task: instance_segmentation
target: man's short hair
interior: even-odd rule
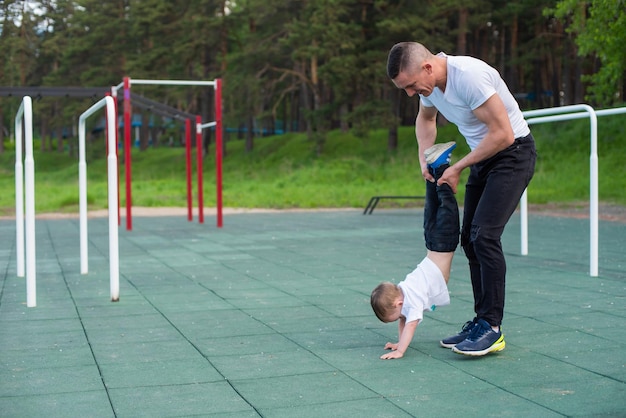
[[[391,49],[388,55],[387,66],[387,73],[390,79],[395,79],[404,68],[406,64],[404,61],[406,60],[405,53],[408,48],[408,42],[403,42],[394,45]]]
[[[416,42],[401,42],[393,46],[388,54],[387,69],[388,76],[393,80],[402,72],[406,71],[410,67],[416,67],[411,69],[411,71],[417,70],[418,67],[423,61],[432,57],[432,53],[423,45]]]

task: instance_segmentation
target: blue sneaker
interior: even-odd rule
[[[446,348],[453,348],[457,344],[465,340],[471,333],[473,329],[476,324],[475,320],[471,320],[473,321],[468,321],[463,325],[461,330],[458,334],[445,338],[440,341],[440,346]]]
[[[435,169],[442,165],[450,162],[451,155],[452,151],[456,148],[456,144],[453,140],[451,142],[436,144],[429,148],[424,151],[424,155],[427,163],[430,168]]]
[[[478,319],[470,335],[463,341],[455,345],[452,349],[453,352],[471,356],[482,356],[492,352],[498,352],[503,350],[506,345],[502,331],[496,332],[492,329],[489,323],[482,319]]]

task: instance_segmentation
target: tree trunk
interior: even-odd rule
[[[346,120],[345,116],[349,114],[349,112],[348,105],[344,103],[340,107],[339,111],[340,115],[340,126],[341,132],[345,133],[349,131],[349,125],[347,121]]]
[[[581,78],[583,74],[582,64],[580,59],[575,60],[575,66],[574,77],[575,81],[574,94],[574,103],[578,104],[584,102],[584,87],[582,83]]]
[[[220,29],[220,40],[221,64],[221,72],[222,74],[226,73],[227,67],[227,62],[226,58],[228,51],[228,28],[226,20],[226,0],[222,0],[220,6],[221,10],[222,22]]]
[[[64,149],[63,144],[63,129],[62,125],[61,125],[57,127],[57,152],[62,153],[63,153]]]
[[[621,97],[617,99],[622,101],[626,100],[626,82],[623,81],[626,80],[626,71],[624,71],[622,78],[621,85],[622,89],[621,90]]]
[[[573,64],[571,63],[576,60],[572,58],[573,53],[571,48],[565,48],[566,52],[564,55],[563,68],[562,79],[564,80],[563,85],[563,104],[568,105],[572,104],[574,95],[573,91],[573,87],[576,82],[573,80],[572,73],[571,69]],[[566,37],[566,43],[568,44],[571,42],[568,42]]]
[[[398,147],[398,122],[400,119],[400,108],[401,94],[399,89],[391,90],[391,97],[392,107],[391,111],[392,115],[392,123],[390,127],[389,126],[387,149],[390,151],[396,151]]]
[[[581,78],[583,74],[583,68],[582,64],[581,59],[577,59],[575,66],[575,77],[576,83],[574,89],[574,100],[576,104],[584,102],[584,87],[582,83]],[[584,27],[586,21],[587,11],[587,6],[586,2],[582,2],[578,5],[581,21],[582,27]],[[577,54],[577,46],[574,46],[575,51]]]
[[[56,128],[57,134],[57,152],[62,153],[64,149],[63,144],[63,121],[60,102],[57,100],[54,104],[54,113],[56,117],[58,126]]]
[[[468,31],[468,21],[469,13],[467,7],[460,7],[458,17],[459,21],[458,25],[457,42],[457,49],[456,53],[459,55],[467,55],[467,42],[466,35]]]
[[[40,149],[43,153],[44,152],[49,150],[48,143],[47,135],[48,131],[48,122],[47,117],[43,116],[41,117],[40,134],[41,140]]]
[[[388,135],[388,145],[387,147],[389,151],[396,151],[398,147],[398,128],[397,123],[389,128]]]
[[[554,42],[555,48],[553,73],[552,87],[553,91],[553,100],[554,106],[559,106],[563,105],[561,95],[563,80],[562,72],[563,66],[563,59],[565,55],[562,41],[565,34],[562,23],[558,20],[555,24],[555,40]]]
[[[143,112],[141,116],[141,126],[139,130],[140,134],[140,138],[139,142],[141,151],[145,151],[149,146],[149,132],[150,134],[149,123],[150,117],[147,112]]]
[[[159,130],[158,125],[157,127],[155,123],[155,126],[149,128],[149,133],[152,140],[152,147],[156,149],[159,145]]]
[[[518,37],[519,25],[518,16],[515,14],[511,23],[509,47],[510,61],[509,72],[507,80],[510,90],[514,93],[524,91],[523,82],[520,76],[521,72],[518,62]]]
[[[210,121],[215,121],[215,111],[214,107],[215,100],[211,101],[211,96],[207,88],[201,96],[200,111],[200,115],[202,119],[202,123],[206,123]],[[212,129],[203,129],[202,132],[203,150],[203,154],[207,156],[211,142],[211,137]],[[204,79],[208,78],[208,66],[205,66],[205,74]],[[213,89],[214,95],[217,93]]]
[[[307,137],[312,137],[313,133],[312,125],[311,120],[311,115],[312,109],[310,97],[310,91],[309,87],[305,81],[301,81],[301,88],[302,94],[300,97],[301,104],[301,108],[305,110],[305,112],[300,112],[302,125],[306,128]],[[304,114],[308,112],[308,115]],[[297,66],[300,67],[300,65]],[[301,66],[304,67],[304,65]]]
[[[254,122],[252,114],[249,113],[246,125],[247,125],[246,134],[245,150],[247,153],[252,151],[253,150],[254,142]]]
[[[5,150],[4,143],[4,117],[2,104],[0,102],[0,154],[3,154]]]

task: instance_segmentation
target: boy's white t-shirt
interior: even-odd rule
[[[434,262],[428,258],[424,258],[422,262],[398,284],[403,293],[404,297],[401,313],[406,319],[406,322],[423,320],[423,311],[433,311],[435,306],[441,306],[448,305],[450,302],[448,289],[442,273]]]
[[[420,95],[421,105],[428,107],[434,107],[449,121],[457,125],[459,131],[465,138],[471,150],[475,149],[487,133],[487,126],[474,115],[473,110],[480,106],[495,93],[499,95],[507,111],[515,139],[529,135],[530,130],[516,101],[503,80],[497,70],[480,60],[469,56],[448,56],[442,52],[436,56],[447,58],[447,79],[444,93],[437,86],[428,97]]]

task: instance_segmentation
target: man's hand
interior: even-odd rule
[[[447,184],[452,188],[453,193],[457,194],[457,188],[460,178],[460,174],[453,165],[447,168],[439,179],[437,185],[441,186],[443,184]]]
[[[430,182],[433,183],[436,181],[430,172],[427,166],[424,166],[424,168],[422,168],[422,175],[425,180]]]

